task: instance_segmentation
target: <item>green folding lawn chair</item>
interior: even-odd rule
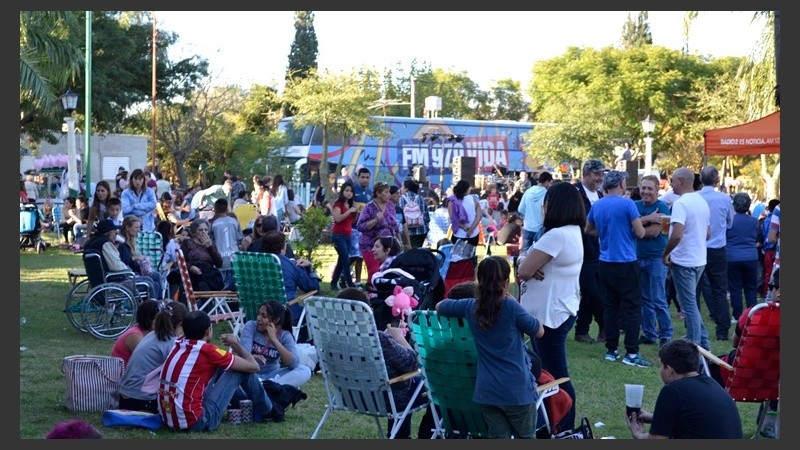
[[[236,252],[231,258],[237,288],[239,307],[245,314],[245,320],[254,320],[258,315],[258,309],[261,304],[274,300],[289,305],[300,302],[318,292],[316,291],[305,293],[289,301],[286,296],[285,285],[280,260],[276,254],[257,252]],[[305,319],[305,309],[304,308],[296,326],[294,326],[292,332],[296,341]]]
[[[410,316],[410,327],[413,333],[414,343],[432,402],[438,412],[441,422],[438,427],[444,431],[446,437],[473,438],[489,438],[488,427],[477,403],[472,400],[476,378],[478,353],[469,323],[464,318],[452,318],[441,316],[434,310],[414,310]],[[558,392],[560,384],[570,379],[565,377],[537,387],[537,410],[542,409],[547,433],[551,429],[545,408],[544,399]]]
[[[437,312],[429,310],[414,310],[410,317],[410,324],[420,364],[428,386],[428,392],[442,422],[440,426],[448,437],[488,438],[488,427],[477,403],[472,400],[473,396],[477,369],[477,351],[471,329],[465,319],[440,317]]]
[[[168,284],[166,280],[168,271],[161,271],[160,269],[163,253],[163,239],[161,234],[157,231],[149,232],[142,231],[137,235],[136,244],[139,252],[150,260],[151,268],[154,271],[158,271],[161,275],[162,285],[159,287],[161,291],[160,294],[162,299],[168,297]]]

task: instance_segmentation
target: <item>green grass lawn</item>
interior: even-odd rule
[[[211,435],[176,433],[163,428],[155,433],[142,429],[101,427],[101,413],[74,413],[64,408],[65,377],[61,370],[63,357],[76,354],[110,354],[113,342],[98,340],[70,325],[63,311],[69,286],[67,269],[81,266],[80,256],[52,247],[39,255],[30,251],[20,251],[20,346],[27,349],[20,352],[20,391],[19,438],[42,438],[54,424],[69,418],[81,418],[95,424],[107,438],[132,439],[191,439],[209,437],[227,439],[301,439],[310,437],[324,412],[326,397],[321,376],[317,374],[302,388],[310,397],[287,412],[285,422],[248,425],[231,425],[225,422]],[[655,365],[651,368],[644,369],[603,361],[604,346],[600,344],[580,344],[569,338],[568,349],[570,374],[577,393],[577,418],[588,416],[597,437],[613,436],[619,439],[629,439],[630,434],[624,421],[624,383],[645,384],[644,408],[651,411],[662,384],[657,363],[657,345],[642,346],[642,354]],[[337,411],[330,416],[319,435],[319,439],[370,439],[378,437],[373,417]],[[334,295],[328,289],[335,253],[331,245],[321,245],[314,257],[323,263],[319,273],[323,276],[322,295]],[[754,433],[757,404],[738,403],[746,437]],[[712,351],[717,354],[728,353],[731,343],[712,341]],[[682,322],[673,311],[676,338],[683,335],[685,330]],[[493,254],[503,254],[504,248],[497,247]],[[414,430],[422,414],[416,414]],[[595,337],[597,330],[594,324],[591,333]],[[366,267],[361,280],[366,279]],[[601,421],[604,426],[594,426]]]

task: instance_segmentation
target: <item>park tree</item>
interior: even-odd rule
[[[286,76],[287,81],[294,78],[304,78],[308,77],[311,71],[317,69],[318,43],[314,27],[314,15],[313,11],[296,11],[294,20],[295,32],[295,37],[290,49],[288,66]]]
[[[634,21],[629,13],[627,20],[623,26],[621,41],[621,47],[624,49],[637,47],[645,45],[652,45],[653,42],[648,20],[648,11],[640,11]]]
[[[693,148],[698,162],[701,158],[702,133],[686,134],[687,124],[699,121],[695,103],[688,94],[693,92],[699,80],[713,78],[731,66],[657,46],[647,45],[624,50],[608,47],[599,50],[570,47],[563,56],[536,63],[530,94],[534,106],[532,113],[535,121],[558,124],[550,127],[538,126],[526,148],[535,160],[549,162],[581,160],[594,156],[610,164],[613,145],[624,140],[641,145],[643,133],[639,122],[650,113],[658,122],[654,137],[654,159],[661,169],[674,169],[658,162],[659,155],[672,153],[679,145],[688,149]]]
[[[61,129],[63,111],[57,97],[65,91],[68,84],[75,91],[81,92],[86,83],[83,67],[83,50],[85,46],[85,12],[71,13],[40,12],[21,14],[21,100],[22,132],[36,139],[49,139],[53,132]],[[152,23],[150,15],[145,12],[100,11],[92,14],[92,131],[98,133],[119,132],[127,128],[132,110],[140,109],[152,96]],[[156,74],[157,98],[168,102],[172,99],[181,97],[192,91],[197,84],[208,75],[208,61],[197,56],[175,61],[168,59],[168,48],[177,41],[177,34],[165,31],[158,33]],[[51,54],[46,64],[40,66],[47,69],[47,79],[54,80],[49,92],[51,105],[45,109],[33,106],[38,103],[30,99],[43,99],[41,77],[33,77],[30,63],[34,58],[36,48],[47,49]],[[68,57],[75,62],[73,70],[63,70],[59,63]],[[49,28],[50,39],[43,43],[40,30]],[[79,102],[77,115],[85,114],[85,102]],[[33,97],[27,92],[40,92]],[[64,35],[60,40],[53,38]]]
[[[152,41],[153,29],[152,16],[146,12],[122,12],[106,11],[93,14],[92,31],[93,38],[92,77],[92,117],[94,132],[120,132],[128,117],[131,109],[151,101],[152,93]],[[203,58],[196,56],[174,61],[168,58],[168,48],[177,42],[178,36],[172,32],[159,30],[157,37],[156,60],[156,98],[168,102],[188,94],[208,76],[208,62]],[[86,83],[82,75],[78,83]]]
[[[736,78],[733,80],[736,98],[735,105],[739,108],[736,115],[729,115],[727,119],[722,119],[714,127],[732,126],[745,122],[752,121],[770,114],[780,107],[780,83],[778,78],[780,55],[780,11],[755,11],[752,21],[759,21],[763,23],[763,32],[761,38],[750,56],[742,59],[736,71]],[[750,187],[761,198],[769,199],[779,197],[780,187],[780,155],[762,155],[738,157],[732,162],[739,167],[745,181],[751,183]],[[684,19],[686,39],[686,51],[688,51],[688,36],[690,27],[700,14],[696,11],[688,11]]]
[[[80,33],[81,24],[79,14],[69,11],[19,11],[20,21],[20,117],[21,133],[27,134],[33,140],[47,139],[52,141],[51,130],[60,130],[64,112],[58,97],[65,92],[70,83],[79,73],[83,66],[84,59],[79,47],[74,45],[75,36]]]
[[[188,186],[187,167],[199,167],[203,164],[207,165],[209,161],[219,161],[220,166],[225,164],[224,159],[209,159],[220,151],[212,138],[212,134],[215,129],[222,127],[228,113],[235,110],[235,105],[240,103],[238,96],[231,88],[212,88],[206,83],[188,95],[183,102],[173,102],[162,106],[157,117],[156,138],[166,157],[162,161],[166,164],[172,163],[172,169],[177,176],[181,187]]]
[[[273,131],[277,128],[277,124],[281,117],[281,100],[275,87],[260,85],[253,85],[245,97],[242,110],[238,113],[238,118],[241,127],[245,130],[256,133],[269,133]]]
[[[288,65],[285,78],[287,83],[295,79],[303,79],[308,77],[318,66],[317,60],[318,54],[318,42],[314,26],[314,15],[313,11],[295,11],[294,19],[295,37],[291,45],[290,52],[288,56]],[[291,116],[296,113],[296,109],[291,103],[284,103],[283,108],[283,116]]]
[[[333,74],[329,73],[319,74],[312,72],[308,77],[294,80],[285,87],[283,98],[297,109],[294,126],[298,128],[310,125],[322,127],[322,153],[319,173],[323,191],[330,195],[330,184],[328,178],[328,149],[333,136],[344,136],[348,139],[354,135],[380,136],[384,130],[374,121],[368,108],[374,100],[374,90],[365,89],[355,74]]]
[[[162,173],[179,180],[179,186],[184,187],[199,182],[209,183],[218,182],[223,172],[229,170],[243,178],[248,178],[257,173],[262,175],[266,167],[278,169],[283,163],[281,149],[288,145],[286,135],[276,131],[280,108],[280,100],[273,95],[274,88],[254,85],[249,91],[235,86],[211,88],[210,84],[187,96],[184,102],[160,102],[156,136],[158,157]],[[131,116],[126,131],[135,134],[150,133],[151,113],[148,108]],[[283,173],[288,181],[290,171]]]
[[[490,91],[490,102],[493,109],[491,119],[496,120],[506,120],[523,121],[527,119],[529,112],[530,103],[523,98],[521,87],[521,82],[510,79],[504,79],[496,82]]]

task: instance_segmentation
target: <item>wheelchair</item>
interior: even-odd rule
[[[90,334],[99,339],[115,339],[127,330],[135,321],[137,307],[141,301],[148,297],[148,284],[135,281],[134,271],[105,272],[101,253],[92,252],[83,254],[83,261],[87,277],[71,288],[67,296],[65,311],[69,322],[79,330]]]

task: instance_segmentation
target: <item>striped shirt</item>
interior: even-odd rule
[[[165,362],[160,377],[160,385],[158,393],[158,408],[164,422],[167,426],[177,430],[184,430],[192,428],[203,415],[203,397],[207,386],[218,368],[228,370],[233,365],[234,355],[205,341],[180,338],[176,342]]]

